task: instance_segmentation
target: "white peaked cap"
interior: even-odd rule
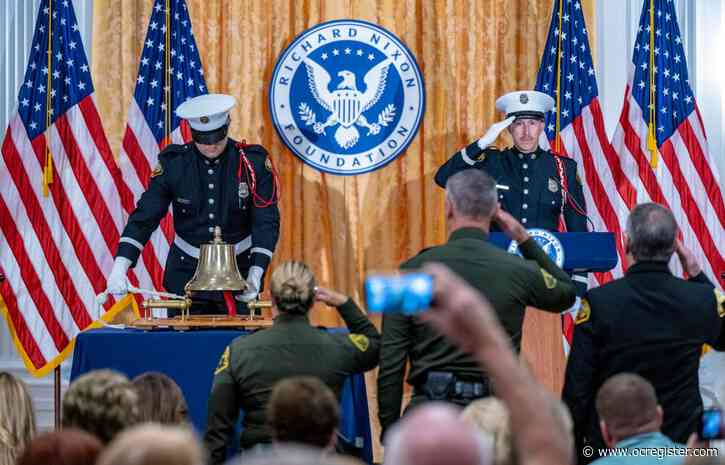
[[[229,118],[229,111],[235,106],[236,101],[233,96],[221,94],[205,94],[190,99],[180,104],[176,110],[176,115],[180,118],[187,120],[192,129],[199,131],[212,131],[221,127],[226,124]]]
[[[505,112],[507,116],[526,117],[539,117],[543,118],[546,113],[552,110],[555,105],[554,99],[547,94],[537,91],[528,90],[524,91],[517,91],[506,94],[498,98],[496,102],[496,109],[502,112]]]

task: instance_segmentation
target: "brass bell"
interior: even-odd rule
[[[199,261],[194,275],[185,287],[185,292],[204,291],[245,291],[248,285],[241,275],[238,269],[234,245],[223,242],[221,238],[221,228],[217,225],[214,229],[214,238],[210,243],[201,245]]]

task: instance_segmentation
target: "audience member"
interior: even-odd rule
[[[42,434],[33,439],[17,461],[17,465],[95,465],[96,461],[102,450],[103,446],[99,439],[95,436],[83,430],[65,429],[60,431],[50,432]]]
[[[126,376],[111,370],[103,369],[89,372],[76,379],[69,387],[62,402],[62,424],[64,428],[78,428],[95,435],[105,444],[111,441],[117,433],[139,422],[138,394]]]
[[[661,431],[676,442],[684,443],[695,429],[703,408],[698,383],[698,368],[703,344],[707,343],[719,350],[725,349],[725,296],[713,286],[702,271],[693,254],[677,240],[677,224],[671,212],[658,204],[648,203],[635,206],[628,219],[624,244],[630,265],[623,277],[588,291],[576,320],[572,347],[567,364],[563,397],[573,414],[578,451],[587,443],[596,450],[604,446],[593,398],[605,380],[618,373],[629,372],[638,374],[652,383],[665,414]],[[668,263],[675,251],[690,280],[676,278],[668,269]],[[581,456],[582,463],[590,460]]]
[[[161,372],[147,372],[136,377],[131,381],[138,395],[139,416],[139,422],[143,423],[150,422],[171,425],[185,423],[188,419],[188,407],[182,391],[174,380]]]
[[[7,372],[0,372],[0,465],[14,465],[17,458],[23,449],[30,441],[36,432],[35,417],[32,400],[24,382]]]
[[[357,459],[346,456],[342,456],[328,453],[325,450],[304,445],[298,444],[278,444],[271,448],[263,449],[247,453],[228,462],[227,465],[365,465]]]
[[[293,377],[278,382],[273,389],[267,408],[267,419],[271,436],[276,443],[299,443],[327,449],[334,447],[337,429],[340,421],[338,402],[333,392],[319,379],[312,377]]]
[[[460,417],[460,409],[449,404],[433,402],[416,408],[391,428],[385,438],[385,465],[437,465],[444,464],[467,465],[489,465],[494,463],[491,437],[480,434]]]
[[[520,349],[523,322],[526,305],[557,313],[569,308],[575,302],[576,292],[574,283],[530,237],[525,228],[512,216],[499,208],[495,181],[482,170],[464,170],[447,179],[445,204],[446,222],[449,235],[448,242],[440,246],[426,249],[402,265],[402,269],[416,269],[429,262],[439,262],[448,266],[470,284],[489,298],[516,350]],[[399,313],[383,315],[382,347],[378,385],[379,417],[383,432],[399,418],[407,363],[411,362],[406,381],[414,388],[408,409],[428,400],[441,400],[466,405],[477,398],[488,396],[491,392],[488,381],[471,355],[459,350],[420,318]],[[518,242],[523,259],[498,248],[488,242],[489,229],[494,222],[512,239]]]
[[[199,440],[190,429],[184,427],[154,424],[147,423],[133,427],[119,434],[102,453],[96,465],[203,465],[205,461],[203,449]]]
[[[421,319],[427,322],[462,350],[471,354],[495,385],[497,395],[505,404],[509,412],[515,453],[520,465],[564,465],[573,463],[573,443],[568,437],[566,425],[557,400],[522,367],[512,346],[508,335],[497,318],[494,308],[483,296],[442,264],[428,264],[422,269],[434,277],[434,296],[430,309],[421,315]],[[455,464],[456,455],[444,463]]]
[[[669,456],[655,454],[643,455],[638,452],[646,449],[664,451],[685,448],[684,444],[677,444],[660,432],[663,418],[663,408],[658,404],[654,386],[641,376],[630,373],[621,373],[608,379],[599,390],[596,397],[596,409],[600,419],[600,429],[606,446],[611,449],[617,449],[622,455],[602,457],[592,463],[598,465],[635,464],[652,464],[675,465],[683,462],[684,457],[675,455]]]
[[[259,444],[272,442],[267,428],[266,407],[274,385],[280,380],[293,376],[313,376],[319,378],[339,396],[344,382],[350,374],[366,372],[378,364],[380,335],[375,327],[349,297],[316,285],[314,276],[307,266],[300,262],[287,262],[280,265],[271,276],[272,313],[275,321],[272,327],[250,335],[237,338],[224,351],[216,370],[208,404],[207,430],[204,439],[214,465],[224,463],[229,439],[238,418],[240,409],[244,411],[241,445],[244,450]],[[351,334],[330,333],[310,325],[307,315],[315,300],[336,308]]]
[[[518,465],[519,461],[514,451],[509,412],[505,404],[499,399],[494,396],[474,401],[461,412],[461,418],[475,428],[492,438],[493,446],[494,465]],[[567,408],[562,402],[557,402],[555,407],[560,418],[565,426],[568,440],[573,443],[573,421]]]

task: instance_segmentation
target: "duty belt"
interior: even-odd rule
[[[427,375],[427,380],[421,389],[429,400],[457,400],[468,401],[490,395],[489,383],[484,379],[480,377],[480,381],[467,381],[457,378],[455,374],[450,372],[430,371]]]
[[[174,239],[174,244],[183,252],[187,255],[192,257],[198,260],[200,255],[200,249],[190,244],[181,238],[180,236],[176,235]],[[252,239],[251,235],[234,244],[235,250],[235,254],[238,255],[250,249],[252,244]]]

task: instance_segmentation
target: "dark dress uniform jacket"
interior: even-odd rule
[[[488,298],[509,335],[516,350],[520,349],[522,326],[526,306],[534,306],[550,312],[560,312],[571,306],[575,299],[575,286],[566,273],[556,266],[532,238],[519,246],[526,260],[491,245],[487,240],[487,233],[478,228],[462,228],[453,232],[446,244],[425,250],[402,265],[402,269],[416,269],[429,262],[437,262],[445,264]],[[470,355],[461,351],[431,327],[417,318],[400,314],[385,314],[383,318],[383,337],[378,385],[379,417],[384,430],[397,420],[400,416],[406,360],[411,362],[407,382],[415,387],[425,383],[428,371],[448,371],[465,380],[479,380],[483,377],[480,367]]]
[[[290,376],[315,376],[329,386],[338,396],[346,378],[352,374],[365,372],[377,366],[379,357],[380,335],[375,327],[351,299],[337,309],[349,329],[350,334],[332,334],[310,325],[307,316],[282,313],[276,318],[272,327],[247,336],[238,337],[227,347],[216,370],[209,400],[207,429],[204,440],[212,459],[212,464],[224,464],[227,444],[241,409],[244,413],[241,447],[249,448],[259,443],[272,442],[265,424],[266,420],[265,409],[275,383]]]
[[[237,178],[240,157],[234,141],[230,138],[224,152],[214,160],[209,160],[198,151],[193,143],[182,145],[169,145],[158,156],[159,163],[152,175],[147,189],[142,195],[124,230],[118,246],[117,255],[130,259],[134,267],[143,247],[172,205],[174,226],[177,239],[170,248],[164,271],[164,287],[170,292],[182,295],[184,286],[192,277],[197,265],[197,259],[181,249],[190,246],[198,250],[200,244],[209,242],[213,237],[213,227],[220,225],[224,242],[237,245],[237,263],[244,278],[250,266],[256,265],[266,271],[279,237],[279,211],[276,203],[266,208],[256,208],[245,176],[242,180],[246,185],[241,186]],[[267,200],[272,196],[274,183],[267,152],[260,145],[249,145],[244,149],[253,169],[259,195]]]
[[[530,154],[522,154],[514,147],[500,151],[494,148],[482,149],[475,142],[452,156],[436,173],[435,181],[439,186],[444,187],[449,177],[466,169],[474,168],[486,171],[498,184],[508,186],[509,190],[499,190],[499,200],[503,209],[520,221],[526,228],[540,228],[557,232],[563,202],[562,183],[555,158],[562,162],[566,178],[567,190],[584,212],[586,208],[581,184],[577,175],[577,163],[573,159],[556,155],[540,148]],[[578,214],[568,201],[564,206],[563,213],[568,232],[587,232],[586,215]],[[492,225],[492,230],[497,231],[496,225]]]
[[[598,390],[609,377],[622,372],[638,373],[653,384],[664,413],[662,432],[676,442],[685,443],[690,433],[694,432],[703,407],[699,391],[698,370],[702,346],[707,343],[720,350],[725,349],[725,310],[717,298],[718,294],[703,273],[688,281],[672,276],[666,263],[642,262],[629,267],[624,277],[589,291],[577,318],[571,351],[567,363],[563,396],[573,415],[577,444],[580,452],[585,439],[591,441],[593,448],[604,447],[599,428],[595,400]]]

